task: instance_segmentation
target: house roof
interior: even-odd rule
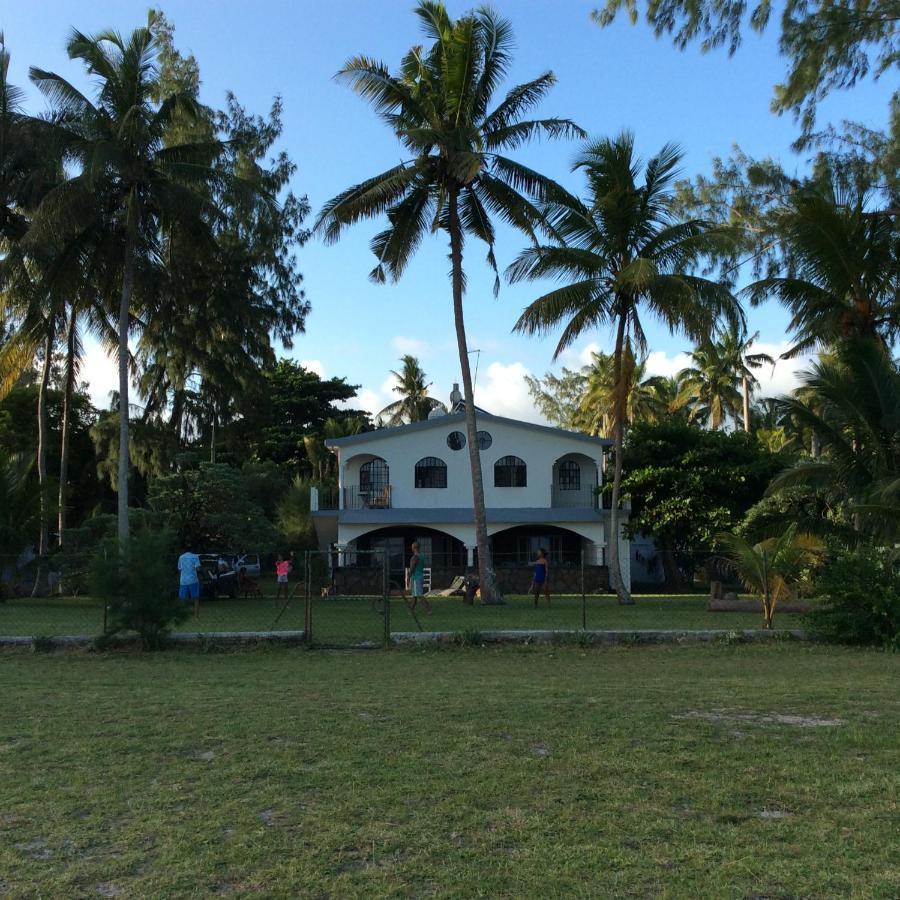
[[[405,425],[381,429],[340,438],[325,439],[326,447],[342,448],[361,445],[371,441],[434,428],[445,428],[449,425],[465,423],[465,412],[459,412]],[[594,437],[583,433],[512,419],[478,411],[476,415],[476,422],[496,422],[514,426],[523,429],[552,434],[599,447],[611,446],[612,441],[606,438]]]

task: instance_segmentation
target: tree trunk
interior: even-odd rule
[[[623,386],[621,382],[622,372],[622,357],[626,324],[625,312],[620,312],[613,358],[613,382],[614,388],[613,433],[614,472],[610,514],[610,533],[608,539],[608,560],[610,584],[616,594],[619,604],[629,605],[634,602],[622,579],[619,557],[619,508],[622,474],[622,457],[624,422]]]
[[[38,560],[35,580],[31,596],[38,596],[44,592],[44,562],[49,549],[49,520],[46,451],[48,426],[46,405],[53,350],[52,326],[49,322],[44,351],[45,355],[39,387],[37,408],[38,430],[37,463],[40,495]]]
[[[743,408],[744,430],[745,432],[749,433],[750,429],[750,402],[749,398],[750,394],[749,389],[749,380],[745,373],[742,377],[743,399]]]
[[[124,267],[118,322],[119,403],[120,422],[119,437],[118,478],[117,490],[118,498],[117,516],[118,522],[118,538],[121,546],[129,541],[128,479],[129,471],[129,396],[128,349],[129,318],[134,279],[134,241],[133,224],[131,220],[133,213],[129,209],[129,220],[126,233]]]
[[[61,429],[60,469],[58,495],[58,520],[59,546],[63,547],[65,530],[67,526],[68,476],[70,424],[75,381],[75,359],[77,339],[77,309],[73,301],[67,328],[64,396]]]
[[[661,548],[662,564],[664,576],[664,583],[666,590],[677,590],[681,588],[683,584],[682,576],[677,564],[675,553],[675,543],[672,534],[668,532],[664,532],[661,541]]]
[[[216,464],[216,425],[215,414],[214,412],[211,421],[210,455],[210,464]]]
[[[478,446],[474,396],[468,353],[463,312],[463,286],[461,230],[458,215],[458,188],[454,185],[449,192],[448,204],[454,316],[465,403],[466,428],[473,489],[473,510],[478,556],[479,584],[482,604],[500,604],[504,602],[498,587],[488,542],[480,451]]]

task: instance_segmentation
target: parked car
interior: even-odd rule
[[[215,599],[221,596],[227,596],[234,600],[238,594],[238,576],[233,566],[229,561],[227,554],[199,554],[201,564],[200,571],[201,598]]]
[[[243,567],[245,576],[252,578],[258,578],[262,575],[260,558],[259,554],[253,553],[241,555],[237,557],[234,565],[235,570],[239,572]]]

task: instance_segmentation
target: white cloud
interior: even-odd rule
[[[325,378],[325,371],[323,363],[319,360],[315,359],[306,359],[304,360],[300,360],[299,364],[305,369],[316,374],[321,378]]]
[[[424,341],[415,338],[398,335],[391,339],[391,345],[396,352],[402,355],[410,355],[418,357],[427,357],[431,352],[431,345]]]
[[[690,355],[685,352],[679,352],[670,357],[663,351],[653,351],[647,356],[646,369],[648,376],[658,376],[671,377],[690,365]]]
[[[775,361],[774,372],[772,366],[766,365],[755,371],[760,384],[757,394],[763,397],[775,397],[788,394],[800,385],[800,373],[809,368],[816,357],[808,355],[786,360],[780,359],[780,355],[790,348],[791,343],[787,341],[776,343],[758,342],[753,344],[751,351],[770,355]]]
[[[545,424],[546,422],[536,409],[528,391],[525,376],[532,373],[519,361],[506,365],[496,362],[490,364],[475,389],[475,400],[477,405],[492,414]]]
[[[110,401],[109,393],[118,389],[118,365],[115,358],[107,355],[103,349],[95,342],[89,339],[85,343],[85,352],[80,372],[79,379],[88,383],[88,391],[92,404],[100,409],[108,409]]]
[[[600,346],[596,341],[592,341],[580,348],[570,347],[564,350],[560,355],[558,362],[561,366],[565,367],[571,370],[577,370],[590,363],[592,354],[602,351]]]

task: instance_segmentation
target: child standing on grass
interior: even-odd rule
[[[409,571],[410,585],[412,600],[410,608],[415,611],[418,600],[421,599],[427,613],[430,614],[432,610],[430,603],[424,598],[424,559],[420,553],[418,543],[414,542],[411,546],[412,554],[409,561]]]
[[[275,567],[277,583],[277,590],[275,598],[276,606],[283,593],[285,604],[289,600],[288,583],[288,576],[292,568],[290,559],[286,559],[282,554],[278,554]]]
[[[546,552],[543,548],[539,548],[538,555],[534,565],[534,570],[532,588],[534,595],[534,605],[537,609],[539,596],[542,590],[549,606],[550,602],[548,579],[549,562],[546,556]]]
[[[177,567],[180,574],[179,583],[179,599],[187,601],[193,599],[194,613],[194,618],[199,619],[200,591],[200,586],[198,573],[201,563],[199,556],[193,552],[193,547],[190,544],[178,560]]]

